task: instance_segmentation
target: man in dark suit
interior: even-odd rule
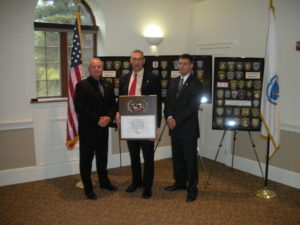
[[[159,77],[149,72],[146,72],[144,68],[145,61],[144,54],[141,50],[134,50],[131,54],[130,63],[133,71],[129,73],[122,76],[120,80],[120,86],[119,95],[157,95],[157,127],[159,128],[161,120],[161,90],[160,81]],[[132,182],[130,186],[125,191],[129,193],[135,192],[137,188],[143,187],[143,192],[142,196],[145,200],[152,196],[152,188],[154,173],[154,140],[128,140],[127,143],[130,155],[131,162],[132,178]],[[141,170],[140,153],[140,149],[142,149],[144,160],[144,172],[142,178]],[[120,116],[117,112],[117,122],[120,126]]]
[[[80,147],[80,173],[83,184],[86,197],[93,200],[97,199],[97,195],[93,191],[93,187],[91,179],[91,173],[92,163],[95,153],[96,159],[96,164],[100,187],[112,191],[116,191],[118,188],[112,185],[108,177],[107,165],[108,151],[108,126],[110,122],[114,120],[116,109],[116,103],[113,88],[111,84],[102,80],[103,63],[99,58],[95,58],[90,61],[88,69],[90,74],[89,77],[77,83],[75,93],[75,99],[74,101],[75,109],[78,115],[78,122]]]
[[[179,71],[181,75],[177,78],[171,80],[168,90],[165,105],[164,113],[166,121],[170,131],[172,148],[173,172],[175,182],[173,185],[165,187],[165,191],[174,191],[178,189],[187,189],[188,194],[186,201],[191,202],[196,199],[198,192],[197,186],[198,182],[197,153],[197,140],[199,137],[199,128],[198,113],[202,92],[202,85],[197,80],[191,72],[193,67],[192,57],[188,54],[184,54],[179,57]]]

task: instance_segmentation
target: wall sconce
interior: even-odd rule
[[[145,37],[147,42],[150,46],[156,46],[160,45],[163,40],[163,37]]]
[[[148,25],[144,30],[144,36],[147,42],[150,46],[158,46],[163,40],[163,36],[161,28],[159,26],[152,24],[150,25]]]

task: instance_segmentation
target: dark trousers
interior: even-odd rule
[[[143,185],[144,188],[151,188],[153,183],[154,169],[154,142],[150,141],[127,141],[127,143],[129,150],[131,162],[132,178],[132,184],[139,185],[137,186]],[[142,149],[143,156],[144,160],[144,168],[143,179],[142,177],[141,166],[140,153],[140,149]]]
[[[190,193],[197,193],[198,176],[197,157],[197,138],[189,137],[187,133],[187,137],[181,138],[171,136],[172,151],[173,169],[175,184],[178,186],[187,186],[187,191]]]
[[[104,132],[98,133],[98,135],[94,134],[90,135],[85,134],[80,136],[80,173],[81,177],[84,187],[86,193],[93,191],[93,187],[91,179],[92,162],[95,154],[96,160],[96,166],[100,185],[109,182],[107,169],[108,147],[108,132],[104,130]]]

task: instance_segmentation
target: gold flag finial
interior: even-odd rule
[[[273,5],[273,0],[269,0],[269,6],[271,10],[272,8],[272,10],[275,15],[275,9]]]
[[[80,12],[80,8],[81,0],[77,0],[77,12]]]

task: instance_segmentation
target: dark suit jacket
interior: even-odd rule
[[[176,123],[176,127],[172,130],[170,130],[170,135],[173,135],[175,137],[183,137],[187,136],[199,138],[200,136],[199,128],[198,111],[201,99],[202,91],[202,84],[191,74],[187,79],[177,97],[178,86],[179,86],[180,77],[171,80],[168,90],[165,105],[164,113],[166,120],[170,115],[175,119]]]
[[[90,77],[81,81],[76,85],[74,104],[75,104],[75,110],[78,114],[79,130],[79,135],[86,134],[92,134],[104,128],[98,126],[99,117],[104,116],[109,116],[113,122],[116,110],[116,102],[112,84],[105,81],[101,81],[104,89],[104,98],[99,90],[98,81]]]
[[[157,127],[160,127],[162,110],[161,105],[161,89],[160,78],[157,76],[144,70],[143,78],[142,82],[141,93],[143,95],[157,95]],[[128,95],[128,88],[132,72],[129,73],[121,76],[120,83],[119,95]]]

